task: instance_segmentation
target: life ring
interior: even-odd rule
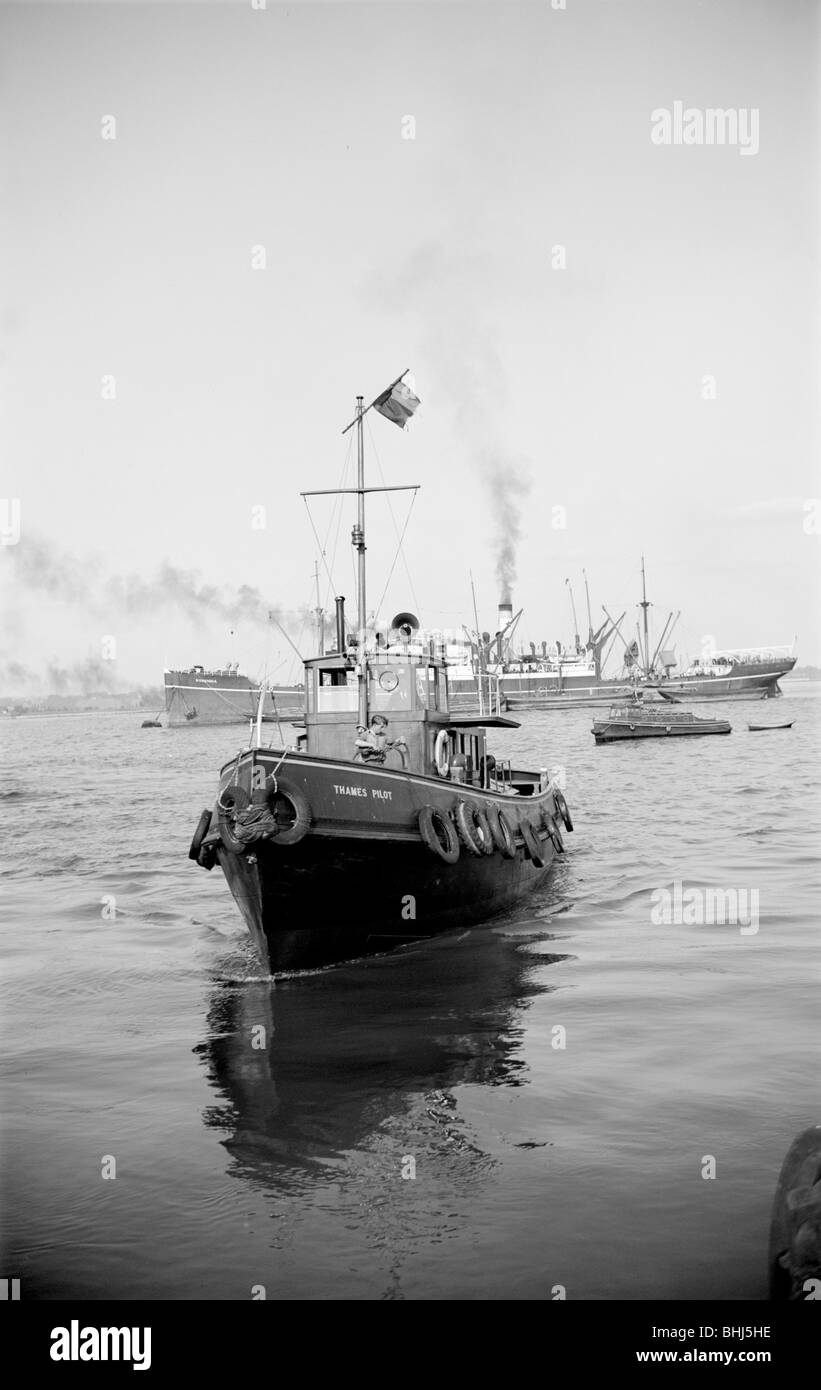
[[[233,822],[237,814],[247,807],[250,799],[247,791],[239,785],[230,785],[220,791],[217,799],[218,821],[220,837],[224,846],[229,852],[242,853],[247,847],[233,835]]]
[[[561,790],[554,788],[554,803],[559,814],[568,832],[573,832],[574,828],[573,822],[564,796]]]
[[[494,843],[504,857],[510,859],[515,858],[516,852],[514,837],[510,821],[505,812],[494,805],[490,805],[485,812],[490,828]]]
[[[419,812],[418,823],[419,832],[425,846],[446,862],[453,864],[458,861],[460,854],[459,838],[450,816],[437,808],[426,806]]]
[[[541,843],[532,825],[527,821],[521,821],[520,828],[528,855],[536,868],[543,868],[546,862]]]
[[[550,812],[545,810],[542,817],[544,826],[557,853],[561,854],[565,852],[565,849],[560,830],[555,819]]]
[[[450,748],[450,740],[447,730],[443,729],[437,735],[434,746],[434,758],[438,775],[442,778],[448,778],[450,766],[449,758]]]
[[[197,861],[202,843],[210,825],[211,819],[211,811],[206,809],[202,811],[196,828],[191,843],[188,854],[189,859]]]
[[[473,802],[463,801],[458,802],[455,812],[456,824],[460,839],[469,852],[478,857],[484,854],[489,855],[494,852],[494,844],[490,826],[483,810]]]
[[[277,821],[278,832],[271,840],[275,845],[288,847],[299,843],[307,834],[313,819],[309,802],[302,791],[292,784],[275,779],[267,795],[268,808]],[[292,811],[292,819],[290,824],[284,825],[280,823],[279,816],[282,812],[282,800],[290,804]]]

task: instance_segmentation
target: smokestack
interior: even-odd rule
[[[504,629],[511,622],[513,615],[513,609],[512,602],[505,600],[499,601],[497,620],[498,624],[496,646],[497,644],[497,661],[501,664],[504,660],[504,654],[505,640],[502,635]]]
[[[344,609],[345,601],[344,595],[335,597],[336,617],[336,636],[337,650],[340,654],[344,654],[346,646],[345,625]]]

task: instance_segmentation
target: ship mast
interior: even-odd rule
[[[367,660],[365,636],[366,626],[365,496],[364,477],[363,397],[359,395],[356,399],[357,459],[357,521],[352,532],[352,543],[357,553],[358,626],[359,632],[357,654],[359,724],[366,727],[368,723],[368,711]]]
[[[368,672],[366,638],[365,494],[372,492],[417,491],[418,485],[403,485],[372,487],[365,487],[363,421],[365,414],[384,399],[386,395],[408,375],[409,368],[365,408],[362,395],[356,396],[356,416],[342,431],[343,435],[355,426],[357,442],[357,484],[355,488],[320,489],[302,492],[302,498],[355,493],[357,497],[357,519],[352,531],[352,544],[357,553],[358,636],[356,665],[358,678],[358,722],[365,727],[368,722]]]
[[[648,608],[651,606],[646,597],[645,557],[642,554],[641,561],[642,587],[642,600],[640,606],[643,611],[644,651],[644,655],[645,675],[650,676],[649,660]]]
[[[581,650],[579,631],[578,633],[578,622],[576,613],[574,597],[569,576],[566,580],[566,584],[569,590],[571,604],[573,617],[574,633],[575,649],[577,653]]]
[[[365,505],[364,478],[363,396],[357,396],[356,414],[357,436],[357,521],[352,532],[352,543],[357,552],[358,623],[360,634],[360,642],[364,642],[364,633],[366,625]]]
[[[586,597],[588,621],[589,628],[588,633],[588,645],[592,645],[594,639],[593,635],[592,618],[590,603],[590,597],[586,571],[583,567],[582,572],[584,579]]]

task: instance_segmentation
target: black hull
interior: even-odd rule
[[[220,848],[217,857],[259,953],[272,973],[320,967],[434,936],[449,929],[464,927],[501,913],[548,878],[556,853],[549,838],[540,836],[545,865],[537,869],[520,843],[512,860],[497,854],[475,857],[464,850],[455,866],[444,862],[421,843],[336,838],[311,835],[296,846],[281,848],[274,843],[261,842],[253,855],[237,855]]]

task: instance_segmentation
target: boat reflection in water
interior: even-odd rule
[[[220,1131],[232,1161],[227,1171],[265,1194],[273,1247],[289,1246],[299,1228],[298,1268],[289,1270],[287,1288],[276,1281],[285,1277],[275,1260],[265,1279],[268,1297],[395,1297],[383,1287],[389,1270],[395,1277],[404,1242],[442,1241],[475,1221],[475,1198],[499,1162],[464,1114],[465,1100],[452,1094],[457,1087],[522,1087],[529,1071],[522,1055],[525,1017],[531,999],[559,987],[553,966],[569,957],[548,952],[553,940],[530,919],[526,937],[511,937],[511,927],[442,936],[435,941],[326,971],[284,980],[227,978],[232,966],[248,966],[248,957],[228,957],[226,974],[214,983],[208,1018],[209,1038],[198,1048],[221,1101],[205,1113],[205,1124]],[[382,1279],[382,1289],[364,1289],[348,1276],[351,1251],[370,1255],[389,1238],[390,1252],[367,1276]],[[536,1147],[551,1136],[499,1135],[494,1126],[494,1143]],[[401,1182],[409,1156],[420,1182]]]

